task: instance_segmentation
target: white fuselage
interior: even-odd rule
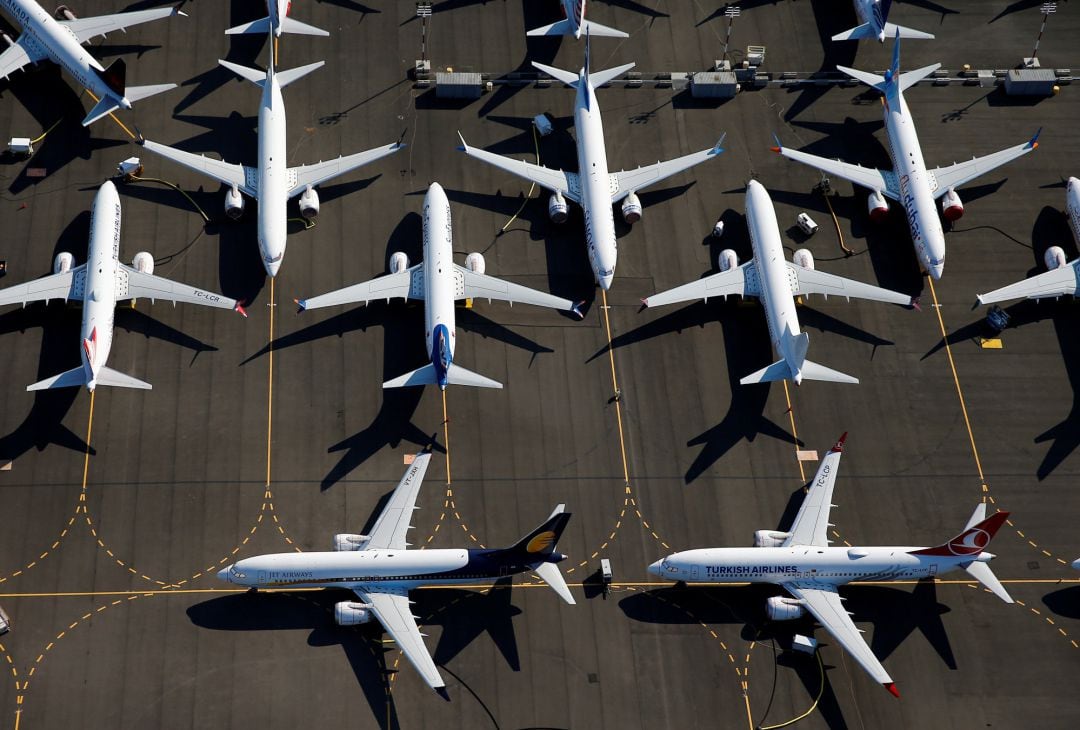
[[[609,175],[601,114],[594,91],[583,72],[579,78],[574,114],[577,137],[576,143],[579,166],[580,200],[584,215],[586,242],[590,264],[597,282],[605,290],[609,289],[614,276],[617,257],[617,246]]]
[[[884,42],[884,27],[886,20],[882,14],[881,0],[853,0],[854,8],[860,24],[869,24],[873,29],[876,37],[879,42]]]
[[[425,196],[423,211],[423,266],[425,309],[425,325],[427,350],[436,369],[442,375],[453,359],[456,337],[455,303],[456,299],[456,271],[454,267],[452,251],[452,221],[449,202],[443,189],[438,183],[432,183]]]
[[[258,119],[258,162],[257,173],[258,207],[257,234],[260,253],[266,271],[272,278],[278,272],[285,252],[287,234],[288,170],[286,162],[286,120],[284,104],[279,84],[271,69],[268,73],[261,98]]]
[[[98,99],[109,98],[122,108],[128,109],[132,106],[129,101],[109,88],[95,72],[104,70],[100,63],[79,43],[78,39],[70,29],[55,20],[52,15],[33,0],[0,0],[0,4],[15,20],[23,31],[20,40],[28,52],[36,48],[67,71],[81,86],[91,91]]]
[[[1080,247],[1080,179],[1074,177],[1070,177],[1067,182],[1066,209],[1066,213],[1070,229],[1073,235],[1075,243]]]
[[[121,205],[115,185],[107,180],[100,188],[94,199],[83,292],[83,304],[81,334],[82,343],[81,352],[83,365],[87,375],[86,381],[89,391],[95,390],[97,372],[106,364],[111,348],[114,326],[117,276],[123,275],[118,268],[121,227]]]
[[[482,575],[456,575],[448,578],[444,574],[462,569],[469,563],[468,551],[464,549],[401,550],[389,549],[373,549],[356,551],[287,553],[264,555],[241,560],[218,572],[219,579],[238,585],[259,588],[323,588],[330,587],[349,588],[356,585],[378,585],[408,589],[427,583],[454,584],[490,577]],[[431,576],[442,576],[432,581]]]
[[[930,177],[925,164],[914,123],[902,94],[898,93],[884,101],[884,118],[887,134],[889,153],[893,163],[893,169],[899,185],[900,201],[906,214],[917,258],[924,269],[935,279],[941,279],[945,255],[945,238],[930,185]]]
[[[791,272],[787,265],[774,206],[766,189],[755,180],[750,180],[747,185],[745,208],[755,270],[759,280],[760,298],[764,308],[771,341],[777,353],[790,363],[796,384],[801,381],[801,374],[794,368],[799,364],[789,357],[787,352],[790,335],[800,334],[800,328],[792,289]]]
[[[689,550],[675,553],[649,566],[649,572],[662,578],[690,583],[762,583],[779,584],[793,582],[838,585],[862,581],[916,580],[947,573],[972,560],[971,556],[930,556],[909,554],[920,547],[832,547],[794,546],[788,547],[713,548]],[[974,560],[987,563],[993,556],[983,551]]]

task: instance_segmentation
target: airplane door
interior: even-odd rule
[[[928,576],[935,576],[937,572],[937,567],[938,567],[936,563],[930,563],[928,570]]]
[[[699,566],[695,564],[691,569],[691,576],[692,580],[697,580],[699,576]]]
[[[259,570],[257,576],[257,581],[259,585],[265,585],[267,582],[267,571]]]

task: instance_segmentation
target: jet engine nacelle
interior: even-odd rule
[[[473,252],[468,255],[465,262],[467,270],[479,274],[484,274],[486,270],[486,264],[483,255],[477,252]]]
[[[226,191],[224,206],[226,215],[231,219],[236,220],[240,218],[244,210],[245,202],[241,193],[235,186]]]
[[[569,208],[564,196],[559,191],[555,191],[550,197],[548,207],[548,215],[550,220],[558,225],[567,221]]]
[[[334,535],[333,542],[333,549],[338,552],[351,551],[357,551],[363,549],[367,544],[370,538],[367,535],[342,533]]]
[[[959,196],[953,188],[949,188],[941,200],[941,205],[943,217],[950,222],[958,220],[963,216],[963,205]]]
[[[132,266],[139,272],[147,274],[152,274],[154,269],[154,258],[149,252],[143,251],[136,253],[132,260]]]
[[[625,222],[632,225],[641,220],[643,211],[641,203],[639,199],[634,192],[630,192],[626,197],[621,207],[622,216]]]
[[[805,614],[805,610],[798,600],[780,596],[772,596],[767,599],[767,614],[770,620],[777,621],[782,621],[793,620],[799,618]]]
[[[371,604],[355,602],[345,601],[343,602],[338,602],[335,606],[334,614],[336,623],[340,626],[354,626],[368,623],[372,619]]]
[[[805,269],[814,270],[815,265],[812,253],[807,249],[797,249],[793,255],[793,262],[797,265]]]
[[[406,270],[410,267],[410,261],[408,255],[401,251],[392,253],[389,263],[389,269],[392,274],[400,273]]]
[[[734,250],[730,249],[723,249],[719,254],[717,260],[718,267],[722,272],[737,268],[739,264],[738,256]]]
[[[300,196],[299,203],[301,214],[305,219],[310,220],[314,219],[318,215],[320,207],[320,202],[316,191],[309,186]]]
[[[77,19],[77,17],[69,7],[65,5],[59,5],[54,12],[54,18],[57,20],[62,20],[73,21]]]
[[[791,533],[771,530],[757,530],[754,534],[754,539],[753,543],[754,547],[781,547],[786,539],[790,536]]]
[[[68,252],[59,252],[55,258],[53,264],[53,273],[58,274],[70,271],[74,263],[74,258],[72,254]]]
[[[871,221],[874,223],[881,223],[887,218],[889,210],[888,204],[882,192],[878,190],[872,190],[867,200],[868,213]]]
[[[1066,256],[1064,250],[1058,246],[1051,246],[1046,251],[1044,255],[1044,262],[1048,270],[1052,270],[1066,266],[1067,262]]]

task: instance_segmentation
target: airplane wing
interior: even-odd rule
[[[473,298],[507,301],[512,304],[517,302],[569,311],[575,310],[575,304],[569,300],[561,298],[491,276],[474,272],[464,267],[454,264],[455,270],[463,279],[463,289],[456,299]]]
[[[833,490],[844,443],[848,434],[844,433],[823,459],[791,527],[788,538],[783,543],[784,548],[791,545],[825,547],[829,544],[827,535]]]
[[[381,147],[319,163],[289,168],[288,173],[291,185],[288,194],[290,199],[300,194],[308,187],[314,187],[322,183],[342,175],[356,168],[363,166],[387,156],[403,148],[405,144],[395,143]]]
[[[731,295],[744,296],[760,296],[759,278],[752,260],[742,265],[674,288],[651,296],[642,301],[648,307],[657,306],[696,299],[708,299],[714,297],[726,297]]]
[[[790,262],[786,262],[789,269],[795,274],[796,282],[792,294],[818,294],[870,300],[906,305],[912,304],[912,297],[876,286],[800,266]]]
[[[366,304],[374,300],[387,300],[398,298],[420,300],[424,299],[423,263],[415,265],[404,271],[383,276],[308,299],[297,299],[297,303],[302,310],[306,310],[338,305],[362,302]]]
[[[425,644],[410,608],[410,604],[406,591],[378,588],[355,588],[354,591],[361,601],[370,606],[372,612],[387,632],[427,683],[436,690],[446,687]]]
[[[896,176],[892,171],[869,168],[835,159],[830,159],[780,146],[779,144],[772,149],[787,158],[816,168],[829,175],[839,177],[871,190],[879,190],[888,197],[899,201],[900,195],[899,185]]]
[[[59,20],[60,24],[65,26],[75,34],[80,43],[84,43],[97,36],[103,36],[110,32],[121,30],[147,22],[181,14],[177,7],[167,7],[139,11],[127,12],[91,17],[77,18],[73,20]]]
[[[674,159],[638,168],[634,170],[617,172],[610,175],[612,203],[617,203],[632,192],[638,191],[667,178],[677,174],[711,158],[717,156],[725,150],[721,147],[725,134],[720,139],[714,147]]]
[[[930,171],[932,182],[931,186],[936,199],[942,196],[950,189],[958,187],[996,168],[1030,152],[1037,148],[1040,129],[1030,140],[1022,144],[981,157],[976,158],[963,162],[956,163],[948,167],[936,168]]]
[[[230,163],[202,155],[187,152],[165,145],[142,139],[141,143],[146,149],[195,171],[206,175],[227,185],[236,187],[242,192],[252,197],[257,197],[257,172],[255,168]]]
[[[865,641],[846,610],[835,586],[824,584],[800,583],[782,583],[782,587],[802,602],[803,607],[828,631],[874,680],[886,687],[895,696],[899,696],[892,679]]]
[[[978,296],[978,302],[985,305],[1008,300],[1022,298],[1037,299],[1076,294],[1080,280],[1080,259],[1068,265],[1053,269],[1032,277]]]
[[[40,45],[24,33],[14,45],[9,46],[0,56],[0,77],[7,77],[31,63],[36,63],[47,58],[47,55]]]
[[[201,289],[156,275],[144,273],[123,264],[117,264],[122,275],[116,278],[116,300],[147,298],[153,301],[158,300],[196,304],[227,309],[236,309],[237,301],[219,294]]]
[[[20,303],[24,306],[28,303],[38,301],[48,302],[54,299],[61,299],[82,298],[85,278],[85,264],[68,271],[47,276],[0,290],[0,305]]]
[[[559,192],[571,200],[580,204],[580,187],[577,174],[553,169],[493,153],[467,145],[459,131],[459,137],[462,143],[459,149],[467,155],[481,160],[489,164],[523,178],[548,190]]]
[[[411,519],[418,493],[431,458],[431,453],[422,453],[417,455],[393,492],[389,501],[377,519],[370,533],[365,549],[403,549],[407,548],[406,535],[411,526]]]

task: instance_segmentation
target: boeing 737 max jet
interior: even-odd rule
[[[135,254],[131,267],[118,262],[121,225],[121,206],[114,183],[107,181],[99,189],[93,204],[87,263],[74,267],[71,253],[61,252],[55,258],[52,275],[0,290],[0,305],[55,300],[79,300],[83,303],[81,338],[81,366],[28,386],[29,391],[85,385],[92,392],[97,385],[150,389],[151,385],[106,366],[112,342],[115,307],[118,301],[140,298],[190,303],[245,312],[234,299],[154,275],[154,257],[146,251]]]
[[[358,600],[337,602],[334,613],[336,623],[345,627],[365,624],[375,617],[427,683],[447,700],[445,684],[425,646],[408,598],[408,591],[424,585],[449,585],[490,581],[528,571],[534,572],[568,604],[576,603],[556,564],[567,557],[556,551],[556,545],[571,516],[560,503],[548,519],[513,546],[505,549],[437,549],[409,550],[406,540],[419,490],[431,457],[430,453],[420,453],[412,462],[368,535],[342,534],[334,535],[334,551],[271,554],[243,559],[219,571],[218,578],[236,585],[254,588],[340,588],[354,591]]]
[[[622,213],[627,223],[634,223],[641,219],[642,208],[636,192],[712,158],[723,151],[719,142],[712,148],[671,160],[609,175],[601,116],[595,93],[596,89],[634,67],[633,63],[590,74],[589,57],[589,40],[587,36],[584,67],[576,74],[533,62],[534,67],[576,89],[574,114],[579,173],[553,169],[468,146],[462,137],[462,152],[528,180],[552,192],[548,207],[549,218],[559,224],[567,218],[567,198],[579,204],[584,212],[588,257],[597,283],[606,291],[614,278],[617,255],[617,246],[612,205],[623,200]]]
[[[520,302],[574,312],[580,317],[580,310],[573,302],[487,275],[484,257],[478,253],[468,254],[465,267],[453,263],[451,210],[445,192],[438,183],[431,183],[424,200],[423,215],[423,262],[411,266],[406,253],[396,252],[390,257],[390,274],[316,297],[296,300],[301,310],[398,298],[425,300],[425,325],[427,350],[431,360],[429,364],[384,383],[383,388],[436,384],[444,391],[448,384],[501,388],[502,384],[464,368],[454,362],[456,335],[455,301],[471,298]]]
[[[661,578],[688,583],[766,583],[780,586],[792,597],[774,596],[767,599],[767,614],[772,621],[794,620],[809,612],[874,679],[899,698],[895,683],[862,637],[843,604],[837,588],[851,582],[931,579],[960,568],[1008,604],[1014,602],[987,564],[995,556],[984,550],[1010,514],[1000,511],[986,517],[986,503],[979,503],[961,533],[937,547],[831,547],[828,533],[832,494],[846,433],[823,459],[789,531],[757,530],[752,548],[708,548],[677,552],[648,566],[649,572]]]
[[[56,19],[34,0],[0,0],[0,6],[12,16],[22,31],[17,41],[8,43],[7,49],[0,54],[0,76],[5,78],[29,64],[50,60],[61,66],[83,87],[89,90],[99,100],[81,124],[85,127],[116,109],[130,109],[134,102],[174,88],[174,83],[126,88],[126,65],[123,59],[117,59],[106,70],[82,45],[97,36],[147,22],[181,14],[176,7],[150,9],[92,17]]]
[[[944,267],[945,239],[934,201],[940,198],[943,217],[950,221],[958,220],[963,215],[963,205],[955,189],[1037,148],[1038,133],[1029,141],[986,156],[934,169],[927,169],[913,120],[902,92],[938,69],[938,64],[900,74],[900,43],[897,39],[890,69],[882,76],[841,66],[837,69],[882,92],[889,155],[893,163],[893,170],[880,170],[821,157],[777,145],[773,150],[786,157],[870,189],[868,204],[870,220],[881,220],[889,213],[885,196],[901,203],[906,213],[913,242],[921,266],[935,279],[940,279]]]

